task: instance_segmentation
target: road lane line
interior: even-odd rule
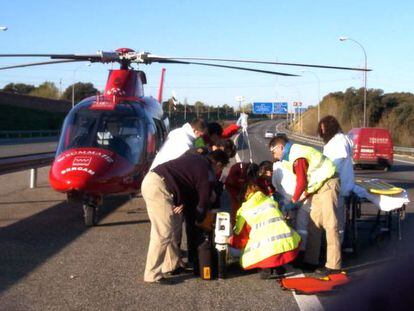
[[[294,299],[295,299],[298,306],[301,311],[319,311],[324,310],[324,309],[320,301],[316,295],[299,295],[292,291]],[[301,273],[290,276],[287,278],[300,277],[305,277],[305,275],[301,272]],[[289,274],[294,271],[291,267],[292,266],[285,266],[288,274]],[[302,270],[295,269],[296,271],[300,271]]]

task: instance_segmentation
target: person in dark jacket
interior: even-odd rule
[[[183,213],[187,223],[187,234],[190,238],[188,248],[195,268],[198,266],[197,257],[197,248],[201,242],[201,232],[195,225],[202,225],[210,207],[212,190],[215,180],[215,174],[228,164],[229,159],[225,152],[218,150],[205,156],[194,154],[185,154],[177,159],[166,162],[156,167],[145,176],[141,188],[143,197],[146,203],[148,213],[151,224],[151,232],[144,277],[144,282],[163,282],[163,266],[178,268],[180,253],[178,235],[181,236],[182,217]],[[170,252],[167,257],[167,250]],[[165,262],[167,258],[170,262]]]

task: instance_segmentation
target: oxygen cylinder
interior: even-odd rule
[[[207,234],[204,241],[200,246],[199,244],[198,250],[200,277],[205,280],[209,280],[213,279],[213,248],[211,244],[211,242],[208,235]]]

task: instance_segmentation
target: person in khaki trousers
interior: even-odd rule
[[[335,272],[341,268],[341,254],[340,231],[339,218],[338,199],[338,195],[340,187],[339,179],[337,177],[328,179],[318,191],[312,195],[311,200],[310,220],[308,224],[308,238],[304,261],[314,265],[318,265],[320,252],[322,233],[325,229],[327,244],[327,260],[325,265],[325,269],[317,269],[317,272],[324,273],[326,269],[328,273]]]
[[[173,200],[173,196],[167,189],[163,178],[151,171],[145,177],[141,187],[142,191],[142,195],[146,203],[147,210],[151,225],[150,242],[148,252],[146,269],[144,275],[144,281],[149,282],[155,282],[163,278],[163,273],[172,271],[179,267],[180,255],[180,249],[178,243],[179,239],[173,237],[176,235],[181,235],[182,215],[182,210],[183,206],[174,206]]]
[[[316,268],[319,263],[319,256],[320,252],[322,231],[325,230],[327,242],[327,260],[324,267],[316,269],[316,273],[323,275],[339,272],[341,267],[341,250],[339,232],[340,227],[338,221],[339,212],[338,207],[339,180],[335,172],[335,167],[334,163],[313,147],[297,144],[293,144],[284,136],[276,136],[269,143],[269,148],[275,160],[282,161],[283,166],[288,169],[296,175],[296,187],[291,201],[284,206],[285,210],[300,208],[303,202],[308,198],[311,202],[311,207],[310,218],[308,226],[308,236],[304,259],[304,268]]]
[[[216,178],[216,173],[222,170],[230,161],[225,151],[217,150],[205,156],[189,153],[178,158],[159,165],[146,175],[141,186],[141,191],[146,204],[148,214],[151,224],[151,231],[144,277],[144,282],[171,284],[170,279],[165,279],[163,272],[172,272],[180,266],[180,250],[179,246],[183,213],[186,217],[186,221],[203,228],[205,220],[209,219],[210,200]],[[188,244],[188,253],[192,253],[195,257],[194,263],[194,272],[198,266],[197,248],[202,242],[202,236],[190,236],[191,240]]]

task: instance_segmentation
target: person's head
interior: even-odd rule
[[[320,120],[318,124],[317,133],[322,139],[326,144],[332,137],[333,137],[338,133],[342,132],[341,126],[337,120],[334,116],[329,115],[324,117]]]
[[[256,192],[261,191],[261,189],[257,184],[252,181],[251,181],[247,183],[246,189],[244,195],[244,199],[247,200],[248,200],[249,197]]]
[[[203,118],[195,118],[190,124],[193,130],[196,137],[196,138],[200,137],[206,133],[207,129],[207,125]]]
[[[215,150],[207,155],[207,156],[211,162],[215,173],[217,173],[221,172],[224,167],[229,163],[229,158],[227,154],[224,151],[220,150]]]
[[[223,128],[222,127],[219,123],[215,122],[209,122],[207,125],[207,135],[209,136],[210,140],[216,143],[218,142],[223,132]]]
[[[248,181],[255,181],[258,175],[259,167],[256,163],[247,163],[248,168],[247,166],[246,176]]]
[[[233,141],[230,139],[220,139],[213,145],[212,149],[215,150],[220,150],[225,151],[229,158],[233,158],[236,154],[237,150],[235,145]]]
[[[270,161],[262,161],[259,165],[258,172],[258,176],[261,177],[268,177],[266,178],[272,177],[273,167],[273,163]]]
[[[287,136],[276,136],[271,139],[268,146],[269,146],[270,152],[271,152],[274,159],[279,161],[280,160],[282,159],[283,155],[284,148],[286,144],[289,140],[288,140]]]

